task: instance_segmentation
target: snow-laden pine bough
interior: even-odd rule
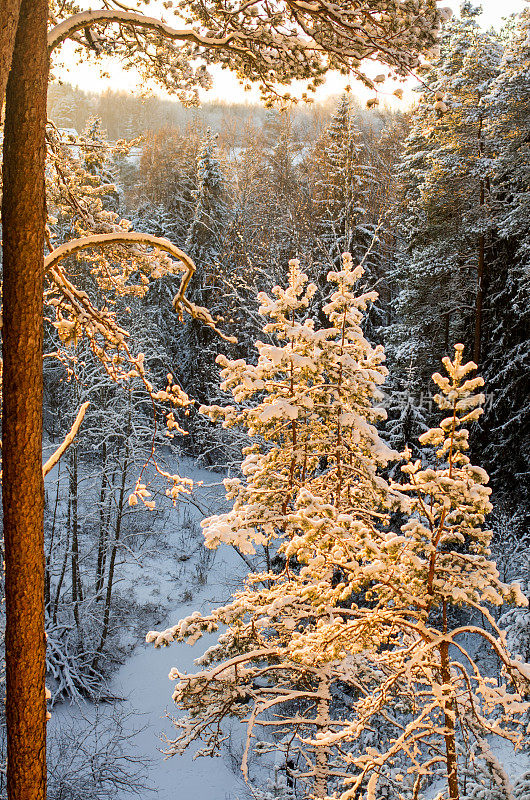
[[[86,10],[69,16],[58,10],[48,34],[48,45],[51,52],[69,38],[96,55],[115,55],[126,64],[133,63],[146,79],[154,79],[185,102],[197,103],[199,87],[208,88],[212,82],[207,66],[218,62],[235,72],[245,86],[258,81],[263,98],[270,102],[272,98],[289,100],[292,96],[278,87],[297,79],[304,84],[303,100],[321,84],[326,71],[332,69],[361,81],[375,91],[386,76],[369,77],[363,61],[371,60],[388,65],[396,76],[404,78],[422,64],[422,58],[435,53],[442,23],[452,15],[449,8],[440,8],[431,0],[398,2],[394,0],[373,0],[369,3],[331,5],[320,0],[280,0],[265,4],[258,0],[220,4],[204,2],[199,12],[190,0],[182,0],[173,13],[173,24],[145,15],[141,9],[134,11],[117,2],[106,3],[104,8]]]
[[[317,329],[306,313],[313,290],[293,261],[289,288],[260,295],[261,312],[270,319],[263,330],[277,337],[277,344],[257,343],[258,364],[221,359],[223,388],[232,390],[234,405],[203,410],[227,426],[241,425],[261,442],[248,448],[242,467],[243,478],[224,482],[233,509],[203,522],[207,546],[234,544],[246,554],[265,547],[268,569],[251,573],[229,603],[205,615],[197,612],[165,631],[148,633],[147,640],[159,647],[177,641],[196,642],[203,634],[221,629],[219,640],[198,659],[200,670],[193,675],[173,669],[175,703],[188,714],[175,722],[177,734],[167,745],[167,754],[181,753],[192,741],[200,741],[199,756],[218,753],[229,731],[226,724],[233,717],[248,724],[243,770],[248,777],[249,753],[283,751],[284,788],[297,796],[351,800],[372,800],[384,793],[401,800],[416,798],[433,776],[445,773],[448,800],[460,799],[458,752],[474,743],[496,781],[509,788],[509,781],[490,750],[489,738],[501,736],[518,748],[524,740],[530,667],[511,655],[491,609],[505,603],[528,604],[517,585],[504,585],[488,555],[491,533],[482,527],[490,506],[486,472],[469,462],[467,424],[480,416],[482,379],[467,377],[476,365],[462,363],[462,345],[456,345],[454,360],[443,359],[449,377],[433,376],[441,392],[434,398],[445,415],[439,426],[422,435],[422,445],[437,447],[434,466],[426,467],[403,452],[405,483],[387,483],[380,471],[396,455],[382,443],[373,424],[385,414],[375,406],[385,374],[382,347],[372,348],[361,331],[362,312],[375,295],[354,296],[352,288],[361,271],[345,256],[343,270],[328,276],[338,286],[325,309],[330,327]],[[498,665],[497,675],[484,675],[475,655],[474,638],[486,643]]]

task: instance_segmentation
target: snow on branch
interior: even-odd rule
[[[90,10],[75,14],[59,23],[48,32],[48,46],[51,51],[66,39],[94,24],[115,23],[127,24],[153,31],[173,40],[187,41],[214,49],[227,47],[233,40],[238,38],[238,32],[232,32],[223,37],[216,38],[204,36],[190,28],[184,29],[176,29],[153,17],[149,17],[138,12],[107,9]]]
[[[196,269],[194,263],[190,257],[167,239],[158,237],[145,233],[121,231],[116,231],[111,233],[95,234],[70,240],[53,250],[44,260],[45,271],[50,270],[60,261],[65,258],[86,249],[93,247],[102,247],[119,244],[143,244],[154,247],[168,253],[184,264],[187,270],[183,280],[185,281],[184,290]]]
[[[228,5],[208,2],[200,3],[200,12],[190,0],[184,0],[179,6],[197,27],[178,28],[137,11],[106,8],[76,13],[54,25],[47,34],[50,52],[69,37],[103,55],[108,43],[92,29],[112,25],[119,27],[119,35],[114,38],[113,54],[136,66],[143,60],[138,54],[144,48],[146,74],[173,91],[187,93],[210,84],[211,76],[201,67],[195,75],[189,65],[199,55],[210,63],[217,61],[235,70],[243,84],[258,80],[262,96],[268,100],[293,100],[290,91],[280,95],[277,85],[287,85],[298,79],[306,82],[301,98],[307,100],[307,92],[313,93],[328,69],[337,69],[344,75],[350,73],[375,91],[379,81],[369,77],[360,65],[367,59],[380,60],[391,68],[402,79],[421,66],[423,56],[431,57],[436,48],[442,23],[450,17],[450,9],[439,8],[432,0],[417,0],[413,3],[390,3],[386,0],[371,0],[369,4],[346,3],[330,3],[326,0],[281,0],[268,4],[253,0]],[[138,32],[143,32],[142,42],[139,48]]]
[[[233,343],[237,342],[236,338],[223,334],[217,327],[215,321],[206,308],[191,303],[185,296],[186,289],[196,269],[195,262],[183,251],[174,245],[167,239],[144,233],[121,231],[116,231],[111,233],[95,234],[71,240],[59,246],[44,258],[44,270],[50,272],[57,283],[62,286],[66,280],[65,276],[57,270],[56,265],[62,260],[83,250],[95,247],[103,247],[115,245],[141,244],[149,246],[168,253],[180,262],[184,267],[183,276],[177,293],[173,299],[173,307],[180,316],[182,307],[192,316],[210,327],[223,339]],[[74,289],[69,283],[70,295]]]
[[[64,453],[72,443],[78,432],[87,410],[90,403],[88,402],[83,403],[69,432],[62,443],[43,466],[43,477],[45,477],[53,468],[58,462]]]

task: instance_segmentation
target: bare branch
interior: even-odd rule
[[[68,434],[62,443],[43,466],[43,478],[51,471],[74,440],[78,432],[87,410],[90,403],[87,401],[82,405],[72,426]]]

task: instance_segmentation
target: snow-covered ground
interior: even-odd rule
[[[232,800],[242,796],[244,789],[242,779],[231,770],[223,758],[205,758],[193,759],[194,750],[165,760],[159,750],[163,745],[160,740],[161,732],[171,736],[172,728],[170,720],[165,717],[165,711],[176,713],[171,701],[172,684],[168,679],[169,670],[176,665],[180,671],[194,671],[193,661],[216,639],[216,633],[204,637],[193,646],[178,642],[167,648],[156,649],[151,645],[139,644],[134,653],[117,673],[113,682],[113,688],[118,694],[128,697],[130,706],[142,714],[141,723],[146,727],[134,740],[141,753],[154,757],[148,771],[148,781],[156,790],[159,800]],[[224,547],[215,553],[215,560],[208,573],[206,584],[196,593],[192,585],[193,599],[185,603],[176,603],[165,621],[156,628],[164,629],[195,610],[205,611],[226,599],[228,592],[228,585],[240,571],[241,560],[234,551]],[[176,587],[178,593],[183,587]]]
[[[126,698],[114,704],[124,715],[124,730],[126,734],[138,731],[128,743],[138,754],[151,760],[143,770],[145,781],[159,800],[237,800],[246,794],[243,780],[224,758],[193,758],[195,750],[167,759],[163,755],[162,734],[172,735],[172,725],[165,713],[178,714],[171,700],[173,685],[167,676],[172,666],[176,666],[182,671],[193,671],[194,661],[216,639],[213,633],[194,645],[174,644],[169,648],[157,649],[140,641],[127,660],[113,677],[111,688],[117,697]],[[139,563],[126,563],[121,566],[122,592],[130,591],[135,600],[153,603],[158,599],[162,608],[169,608],[169,612],[152,620],[150,628],[164,629],[195,610],[207,610],[227,599],[234,584],[246,571],[245,565],[234,549],[223,547],[211,554],[212,562],[202,571],[201,561],[208,553],[200,541],[190,542],[189,558],[176,565],[174,550],[168,549],[167,564],[162,557],[148,558]],[[202,516],[200,508],[214,514],[223,505],[224,491],[220,476],[196,468],[191,460],[183,459],[174,467],[177,472],[205,485],[196,487],[191,503],[185,502],[169,512],[166,524],[169,546],[186,541],[185,529],[194,521],[198,523]],[[58,729],[76,718],[90,719],[93,711],[88,703],[83,708],[66,704],[54,708],[48,730],[52,736]],[[125,788],[119,793],[120,800],[132,796]],[[112,713],[112,704],[102,706],[102,713]]]

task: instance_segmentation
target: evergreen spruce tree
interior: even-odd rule
[[[449,352],[450,342],[456,339],[469,342],[476,361],[480,358],[483,341],[485,290],[491,256],[491,150],[487,96],[498,72],[501,50],[495,33],[482,31],[477,22],[479,11],[466,1],[461,8],[461,17],[449,23],[442,38],[440,58],[427,69],[424,77],[429,89],[422,93],[412,119],[411,133],[406,143],[401,168],[403,199],[400,227],[403,244],[394,278],[396,319],[386,338],[391,363],[399,365],[400,374],[404,375],[411,360],[423,386],[441,356]]]
[[[325,287],[325,277],[330,266],[339,265],[342,252],[349,252],[358,264],[368,251],[375,229],[367,214],[370,192],[375,190],[375,177],[362,144],[360,132],[353,123],[348,94],[344,94],[340,99],[336,110],[328,126],[317,142],[311,157],[313,166],[312,177],[314,181],[313,204],[316,232],[315,261],[321,265],[319,271],[320,283]],[[375,267],[370,258],[364,264],[366,272],[364,279],[365,285],[373,286],[375,282]]]
[[[264,266],[268,271],[273,264],[280,281],[283,273],[284,266],[296,253],[305,251],[308,237],[312,236],[312,220],[308,218],[308,195],[306,187],[301,179],[300,163],[304,150],[304,143],[297,134],[291,112],[287,111],[280,113],[269,111],[264,126],[265,141],[267,145],[265,153],[266,173],[266,189],[262,200],[266,216],[266,238],[269,244],[270,255]]]
[[[518,508],[525,509],[520,531],[523,536],[529,520],[530,496],[530,440],[524,421],[530,418],[530,350],[528,346],[528,332],[530,328],[530,165],[530,76],[528,70],[530,55],[530,13],[526,9],[516,19],[512,27],[498,77],[493,86],[489,100],[489,112],[491,119],[491,134],[496,154],[493,171],[495,236],[494,265],[489,274],[487,306],[485,320],[486,334],[483,348],[484,372],[492,398],[484,418],[481,451],[491,473],[496,494],[512,514]]]
[[[228,203],[228,184],[217,151],[217,136],[208,128],[197,156],[197,189],[195,193],[195,207],[188,231],[184,249],[195,262],[197,269],[188,290],[188,298],[197,306],[208,309],[215,318],[223,319],[229,310],[225,298],[225,282],[229,275],[229,266],[225,257],[226,239],[230,223],[230,215]],[[180,334],[179,377],[187,393],[201,403],[212,401],[218,395],[218,388],[214,379],[218,337],[212,330],[196,319],[187,319]],[[194,451],[210,463],[215,463],[216,453],[208,453],[209,428],[194,416],[190,420],[189,431]]]

